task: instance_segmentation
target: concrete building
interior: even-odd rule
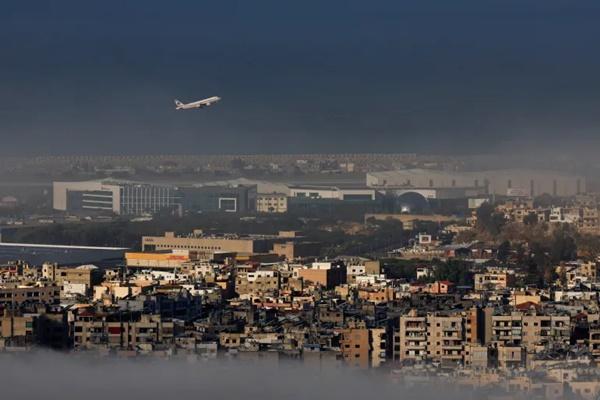
[[[153,345],[171,343],[173,339],[174,323],[170,321],[161,319],[160,315],[106,315],[83,312],[77,316],[73,326],[74,334],[74,349],[110,348],[127,349],[143,348],[151,350]]]
[[[504,272],[497,271],[499,272],[490,271],[490,272],[480,273],[474,274],[474,289],[478,291],[487,290],[498,290],[505,289],[513,285],[515,280],[515,276],[514,273]]]
[[[21,305],[26,302],[29,303],[55,304],[59,302],[60,298],[60,287],[56,285],[27,285],[5,284],[0,286],[0,305],[9,306],[9,307]]]
[[[126,265],[128,269],[139,269],[162,270],[166,270],[168,271],[176,269],[181,269],[183,265],[190,262],[190,257],[187,251],[181,252],[162,252],[158,253],[148,252],[127,252],[125,255]]]
[[[522,344],[530,351],[535,351],[537,346],[543,346],[547,344],[557,344],[568,345],[571,337],[571,324],[569,315],[537,315],[523,315],[522,320],[522,329],[523,335]]]
[[[238,296],[249,295],[261,295],[265,293],[274,292],[280,289],[280,275],[278,271],[272,270],[257,270],[259,271],[247,272],[241,272],[237,274],[235,282],[235,290]]]
[[[179,203],[176,192],[172,187],[164,185],[145,184],[122,181],[107,180],[72,182],[53,182],[53,206],[55,210],[74,212],[107,212],[122,215],[136,215],[153,214],[165,209],[173,208]]]
[[[75,284],[80,284],[85,285],[86,291],[92,288],[103,280],[103,271],[92,265],[85,265],[73,268],[61,268],[56,264],[45,263],[42,267],[42,277],[59,285],[62,286],[66,283]]]
[[[287,241],[282,243],[274,243],[272,252],[276,254],[285,258],[285,260],[291,261],[297,259],[301,258],[314,257],[318,256],[322,247],[322,244],[317,242],[299,242]]]
[[[5,346],[26,346],[32,344],[35,338],[35,317],[31,315],[16,315],[5,309],[3,314],[0,318],[0,338]]]
[[[400,189],[421,192],[425,198],[441,198],[446,196],[443,192],[449,189],[484,189],[486,193],[505,196],[528,196],[532,197],[544,194],[549,194],[555,196],[572,196],[586,192],[586,182],[584,177],[554,171],[515,169],[462,172],[420,169],[407,169],[394,171],[372,172],[367,174],[366,183],[368,187],[386,189]]]
[[[97,181],[69,182],[53,182],[53,206],[55,210],[74,212],[101,212],[132,216],[149,215],[155,214],[164,210],[175,210],[179,212],[245,212],[254,211],[256,206],[256,185],[216,186],[205,186],[201,185],[185,186],[177,186],[165,184],[143,183],[114,180],[99,180]]]
[[[281,240],[280,238],[257,236],[258,237],[230,235],[204,235],[201,230],[195,230],[192,234],[184,236],[176,236],[174,232],[166,232],[164,236],[144,236],[142,239],[142,245],[143,251],[185,250],[194,251],[215,252],[256,253],[265,253],[271,250],[274,242]]]
[[[81,246],[56,245],[21,243],[0,243],[0,263],[7,263],[13,261],[22,261],[34,266],[40,266],[47,262],[56,263],[63,266],[68,266],[88,264],[96,265],[101,267],[108,266],[114,266],[122,261],[127,248],[109,247]]]
[[[288,199],[286,194],[280,193],[263,194],[259,193],[256,197],[256,211],[260,213],[286,213],[288,209]]]
[[[347,278],[346,267],[342,264],[338,264],[327,262],[322,262],[320,263],[314,262],[309,267],[305,266],[299,267],[294,270],[294,277],[301,278],[306,281],[326,287],[327,289],[331,289],[339,285],[346,283]]]
[[[596,324],[591,326],[589,330],[589,348],[592,359],[597,363],[600,362],[600,325]]]
[[[497,347],[497,359],[499,368],[512,369],[522,367],[525,363],[526,354],[523,348],[519,346],[501,345]]]
[[[509,315],[496,315],[492,316],[492,336],[491,340],[499,345],[506,346],[520,346],[523,338],[522,327],[522,314],[520,313],[514,312]]]
[[[369,329],[363,328],[350,328],[341,331],[340,347],[343,358],[346,364],[354,367],[367,368],[370,366],[370,358],[371,350],[370,341],[370,333]]]
[[[377,195],[375,190],[371,188],[363,187],[311,186],[289,186],[290,197],[294,198],[311,199],[315,200],[322,199],[349,201],[374,201]]]
[[[472,368],[476,370],[484,370],[488,368],[489,364],[489,350],[487,346],[478,345],[474,344],[466,344],[464,350],[464,366]]]
[[[464,333],[463,318],[460,316],[452,316],[430,315],[427,317],[428,329],[428,335],[427,348],[428,356],[432,359],[437,360],[446,365],[455,365],[463,362],[463,350]]]
[[[514,346],[524,346],[529,352],[535,352],[548,344],[558,344],[565,345],[569,343],[571,336],[571,325],[569,316],[555,315],[550,315],[524,314],[518,312],[514,312],[509,315],[496,315],[492,316],[492,342],[498,345],[509,347]]]
[[[427,333],[428,328],[427,323],[427,316],[419,315],[416,310],[412,310],[406,315],[399,317],[399,328],[394,338],[394,359],[401,361],[407,360],[422,361],[427,359],[428,338]]]
[[[206,185],[181,186],[177,188],[177,192],[180,199],[181,207],[184,212],[217,212],[240,213],[254,212],[256,208],[257,189],[256,185],[239,185],[214,186]]]

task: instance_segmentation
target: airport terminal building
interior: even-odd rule
[[[95,181],[71,182],[53,182],[53,206],[55,210],[78,213],[104,212],[128,216],[152,215],[165,210],[173,210],[179,212],[246,212],[255,210],[256,194],[256,186],[243,185],[233,186],[179,186],[164,184],[139,183],[126,181],[108,180],[99,180]]]
[[[506,196],[525,196],[534,197],[543,194],[565,197],[577,195],[586,191],[586,182],[584,177],[554,171],[513,169],[461,172],[420,169],[399,170],[368,173],[366,177],[366,185],[372,188],[402,191],[422,191],[425,198],[441,198],[455,196],[459,192],[464,192],[466,197],[478,194],[482,194]]]

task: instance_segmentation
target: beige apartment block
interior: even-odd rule
[[[62,268],[55,264],[49,264],[47,263],[42,265],[42,277],[56,283],[61,286],[66,282],[73,284],[84,284],[88,289],[100,283],[103,278],[103,274],[101,270],[93,266],[83,266],[72,268]]]
[[[279,290],[280,286],[280,275],[278,271],[270,270],[257,270],[259,271],[247,272],[239,272],[236,277],[235,282],[235,290],[238,295],[258,295]]]
[[[4,315],[0,319],[0,338],[6,339],[21,338],[28,338],[33,336],[34,332],[34,316],[24,316],[16,315],[16,316],[5,310]]]
[[[57,303],[60,299],[60,287],[56,285],[47,285],[43,286],[39,285],[12,285],[0,286],[0,305],[18,305],[24,302],[39,303],[52,304]]]
[[[160,315],[149,315],[143,314],[138,321],[108,321],[104,318],[99,316],[80,316],[74,323],[74,349],[80,349],[101,348],[106,347],[110,348],[129,349],[134,349],[138,346],[151,346],[157,344],[168,344],[173,341],[174,331],[174,322],[161,320]]]
[[[370,333],[369,329],[363,328],[350,328],[341,331],[341,335],[340,346],[343,358],[346,364],[355,367],[367,369],[370,365]]]
[[[512,346],[498,345],[497,349],[498,365],[501,368],[511,369],[514,368],[518,368],[524,365],[525,361],[525,356],[526,354],[523,348],[519,346]]]
[[[522,344],[530,351],[535,351],[537,346],[542,346],[549,343],[556,343],[569,344],[571,333],[570,316],[546,315],[523,315],[522,320]]]
[[[440,361],[444,364],[457,364],[463,362],[463,343],[465,339],[462,316],[442,316],[430,315],[427,317],[428,329],[428,356],[434,360]]]
[[[427,334],[427,317],[418,315],[416,310],[412,310],[406,315],[399,317],[399,326],[398,333],[394,338],[394,359],[401,361],[408,360],[413,360],[418,361],[427,359],[427,349],[428,345]]]
[[[484,273],[479,273],[475,274],[474,279],[474,286],[475,290],[479,291],[486,290],[495,290],[504,289],[510,287],[514,284],[515,278],[514,274],[506,272],[486,272]]]
[[[511,315],[496,315],[492,316],[492,335],[491,340],[499,345],[507,346],[512,345],[520,345],[523,339],[522,328],[522,313],[511,313]]]

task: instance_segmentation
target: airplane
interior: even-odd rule
[[[176,110],[183,110],[201,108],[207,107],[221,100],[221,98],[217,96],[213,96],[205,99],[185,104],[175,98]]]

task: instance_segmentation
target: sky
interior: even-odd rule
[[[456,0],[380,0],[372,1],[338,0],[318,1],[244,0],[104,1],[100,2],[26,0],[4,4],[0,13],[0,154],[156,154],[346,152],[392,152],[459,153],[534,151],[544,148],[591,152],[600,142],[600,52],[596,49],[600,34],[600,2],[593,0]],[[223,102],[204,110],[176,111],[172,100],[191,101],[214,95],[222,96]]]

